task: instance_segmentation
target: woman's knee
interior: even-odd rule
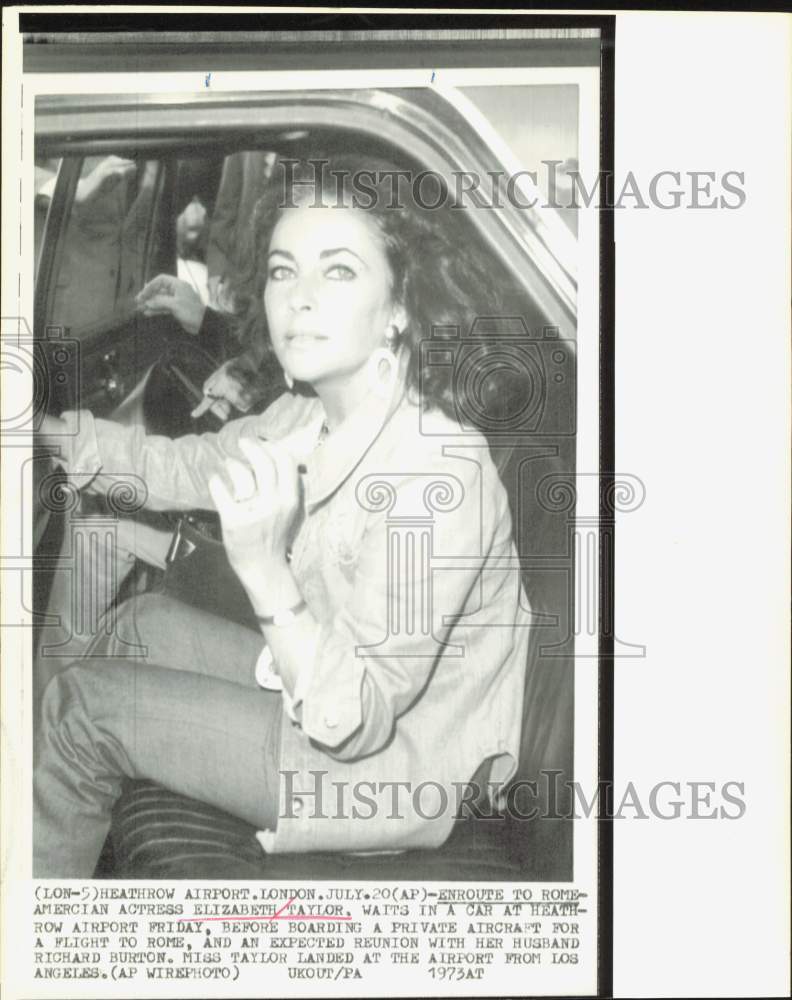
[[[54,677],[45,691],[35,747],[34,787],[37,795],[46,797],[52,791],[68,792],[93,807],[99,798],[110,803],[119,795],[121,777],[133,773],[129,755],[129,720],[123,717],[133,694],[128,675],[116,665],[105,664],[109,669],[80,662]]]
[[[65,762],[86,758],[86,754],[92,743],[92,733],[95,719],[100,718],[120,702],[116,683],[112,683],[109,673],[101,671],[96,663],[89,667],[80,661],[55,675],[44,690],[38,722],[36,744],[36,766],[51,758]]]
[[[123,703],[124,691],[120,689],[129,686],[116,662],[99,659],[78,661],[55,675],[45,687],[42,702],[42,721],[45,726],[58,725],[69,714],[80,714],[88,718],[99,717],[113,707]]]

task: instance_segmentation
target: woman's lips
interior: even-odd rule
[[[318,342],[327,340],[327,337],[318,333],[310,332],[291,332],[286,335],[286,342],[288,346],[300,348],[301,347],[313,346]]]

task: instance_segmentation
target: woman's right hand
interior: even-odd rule
[[[225,549],[231,564],[246,589],[257,615],[271,615],[270,609],[293,605],[299,598],[286,554],[292,527],[300,506],[302,489],[298,469],[315,445],[317,427],[303,427],[284,438],[270,442],[239,438],[239,447],[248,464],[229,457],[224,465],[225,477],[215,474],[210,477],[208,487],[221,519]]]
[[[171,275],[161,274],[147,282],[136,297],[136,303],[139,310],[145,316],[172,315],[188,334],[197,335],[203,322],[205,308],[198,294],[190,284]]]

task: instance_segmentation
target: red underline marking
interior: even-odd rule
[[[282,920],[314,921],[319,920],[328,920],[333,921],[350,920],[354,919],[349,915],[339,915],[339,916],[311,914],[299,915],[276,915],[231,916],[213,917],[204,917],[196,915],[189,919],[194,922],[215,921],[221,920],[226,921],[259,920],[263,921]]]
[[[296,896],[288,900],[286,904],[283,906],[275,913],[274,918],[278,918],[282,914],[284,910],[288,909],[296,897]]]

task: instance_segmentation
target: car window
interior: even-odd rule
[[[130,308],[135,295],[146,279],[153,245],[155,210],[163,165],[157,160],[136,160],[112,154],[106,155],[77,157],[79,169],[74,189],[70,194],[70,206],[59,232],[51,236],[58,241],[50,281],[48,319],[51,324],[68,328],[73,336],[87,336],[113,322],[114,317]],[[36,177],[37,215],[51,202],[58,178],[58,161],[37,161]],[[76,158],[67,156],[60,164],[60,173],[67,160]]]

